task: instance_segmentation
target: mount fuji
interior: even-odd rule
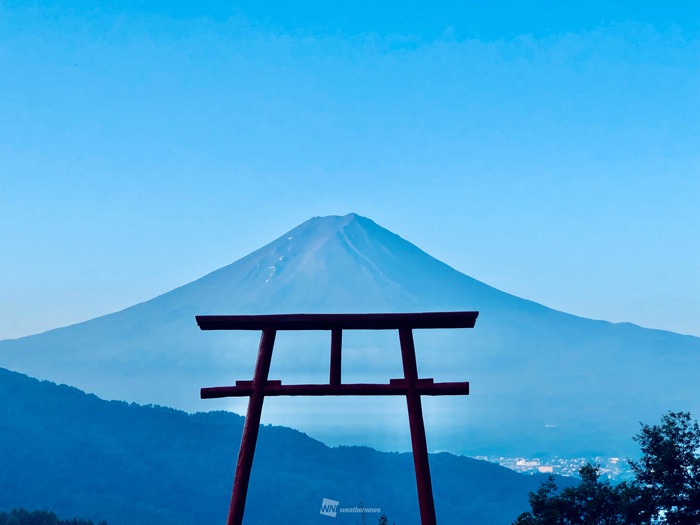
[[[18,339],[0,341],[0,366],[44,379],[68,384],[105,398],[164,405],[191,411],[226,409],[244,413],[244,400],[199,400],[199,387],[230,385],[237,379],[251,379],[257,348],[257,333],[200,332],[193,317],[200,314],[230,314],[479,310],[477,326],[471,330],[415,331],[419,375],[441,381],[471,381],[471,396],[423,398],[429,449],[483,455],[626,455],[637,450],[630,437],[638,431],[639,421],[654,422],[668,409],[700,412],[700,338],[573,316],[503,292],[455,270],[367,218],[351,215],[313,218],[251,254],[200,279],[130,308],[85,322]],[[409,442],[405,401],[400,398],[267,398],[262,416],[265,422],[294,427],[330,444],[364,444],[387,450],[407,450]],[[343,381],[383,381],[402,376],[398,337],[390,332],[349,332],[344,336]],[[285,382],[327,382],[330,334],[281,332],[277,338],[270,377]]]

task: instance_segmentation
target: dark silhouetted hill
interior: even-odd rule
[[[107,520],[110,525],[219,525],[225,522],[243,418],[232,413],[218,412],[190,414],[167,408],[105,401],[70,387],[37,380],[0,368],[0,511],[17,507],[50,509],[59,514]],[[297,431],[282,427],[265,426],[261,429],[246,513],[246,523],[260,525],[329,523],[330,518],[319,514],[322,498],[338,500],[342,506],[379,507],[398,525],[419,523],[412,459],[409,454],[385,453],[362,447],[331,448]],[[521,475],[493,464],[444,453],[430,456],[439,523],[454,524],[506,525],[527,507],[527,493],[538,486],[542,477]],[[339,515],[333,523],[358,523],[359,516]],[[368,523],[375,523],[379,516],[368,515]]]

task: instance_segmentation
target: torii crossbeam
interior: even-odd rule
[[[381,314],[312,314],[195,316],[201,330],[261,330],[262,333],[252,381],[236,381],[236,385],[201,389],[201,399],[249,396],[249,401],[237,463],[227,525],[242,525],[245,504],[264,400],[264,396],[391,395],[406,395],[409,423],[417,485],[421,525],[437,525],[429,466],[427,445],[422,410],[421,395],[469,395],[469,382],[435,383],[433,379],[418,377],[413,336],[413,329],[473,328],[479,312],[465,312],[393,313]],[[390,380],[388,384],[343,384],[341,378],[342,330],[398,330],[403,364],[404,378]],[[329,383],[286,385],[268,378],[276,332],[280,330],[331,330],[331,349]]]

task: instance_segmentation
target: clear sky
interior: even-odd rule
[[[355,212],[367,216],[459,270],[503,290],[578,315],[700,335],[700,1],[655,2],[444,2],[270,2],[174,2],[165,0],[113,2],[0,2],[0,338],[17,337],[95,317],[151,298],[242,257],[310,217]]]

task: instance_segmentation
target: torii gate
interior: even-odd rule
[[[453,382],[437,383],[431,378],[418,378],[413,334],[413,329],[473,328],[479,312],[452,312],[365,314],[312,314],[195,316],[201,330],[261,330],[262,333],[252,381],[236,381],[235,386],[201,388],[201,399],[249,396],[249,401],[236,468],[227,525],[242,525],[245,504],[264,400],[264,396],[391,395],[406,395],[421,520],[421,525],[436,525],[436,520],[421,400],[421,395],[469,395],[469,382]],[[403,364],[404,378],[390,380],[388,384],[342,384],[341,377],[342,330],[398,330]],[[275,337],[278,330],[331,330],[330,372],[328,384],[310,384],[282,385],[281,381],[268,379]]]

